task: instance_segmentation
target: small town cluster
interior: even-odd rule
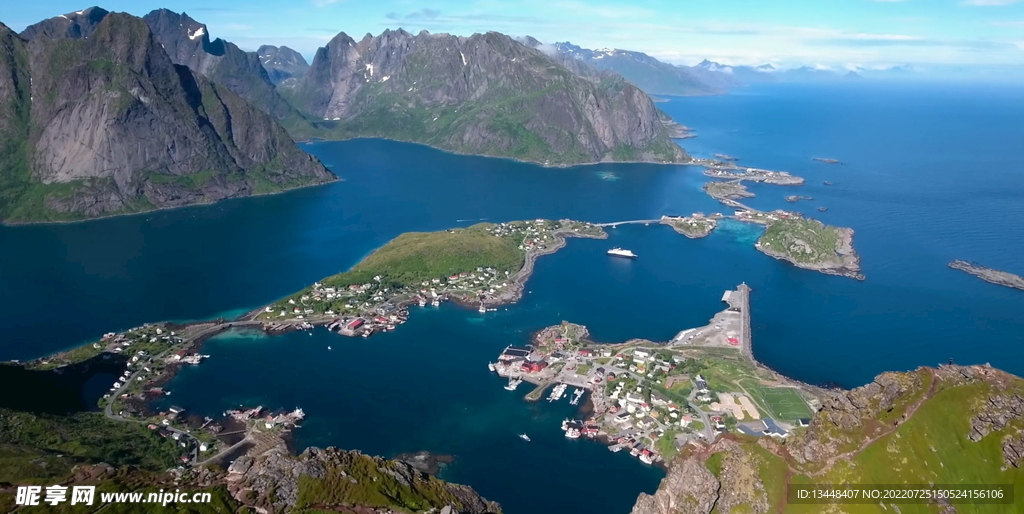
[[[573,404],[589,392],[586,420],[566,420],[562,426],[566,436],[597,438],[608,444],[611,451],[626,450],[647,464],[667,461],[685,445],[700,439],[710,442],[719,434],[729,432],[755,436],[788,437],[791,430],[808,425],[811,410],[796,389],[779,385],[767,386],[758,376],[754,367],[736,364],[745,362],[741,349],[738,312],[731,308],[716,315],[707,327],[686,329],[666,344],[638,341],[615,345],[590,343],[585,327],[568,323],[546,328],[535,335],[530,346],[508,346],[488,368],[509,381],[505,388],[512,391],[525,381],[536,387],[525,399],[536,401],[550,388],[549,401],[558,401],[570,387],[576,387],[570,400]],[[732,300],[731,290],[723,298],[724,302]]]

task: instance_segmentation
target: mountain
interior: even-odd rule
[[[234,44],[218,38],[211,40],[207,26],[191,18],[185,12],[180,14],[166,9],[156,9],[143,17],[149,26],[158,42],[164,47],[174,64],[185,66],[237,94],[251,104],[275,118],[295,137],[312,137],[316,130],[312,123],[281,97],[257,53],[243,51]]]
[[[982,484],[992,489],[1003,483],[1020,495],[1024,482],[1024,379],[986,366],[949,366],[898,373],[883,373],[868,385],[849,391],[835,391],[822,398],[822,407],[806,429],[797,429],[787,438],[736,436],[720,437],[708,446],[686,449],[673,460],[666,476],[654,495],[641,494],[632,512],[636,514],[701,514],[742,512],[752,514],[804,512],[841,512],[823,502],[807,505],[787,498],[787,487],[803,484],[853,484],[858,491],[863,484],[903,484],[913,489],[915,484]],[[934,502],[930,505],[899,504],[884,500],[872,500],[842,512],[1017,512],[1010,502],[998,504]]]
[[[304,75],[309,66],[301,54],[286,46],[279,47],[267,45],[263,45],[258,48],[257,53],[264,68],[267,72],[271,82],[276,85],[280,85],[289,79],[295,79],[284,85],[291,85]]]
[[[705,59],[701,62],[692,68],[703,70],[710,72],[724,73],[733,77],[738,81],[747,84],[753,84],[771,82],[775,82],[779,78],[773,73],[778,70],[769,64],[761,65],[756,67],[746,66],[739,66],[725,65]]]
[[[741,84],[728,74],[705,69],[674,65],[662,62],[646,54],[639,52],[615,49],[592,50],[579,47],[568,42],[563,42],[553,45],[558,51],[587,63],[601,70],[611,70],[621,75],[649,94],[688,96],[726,93],[727,89]]]
[[[611,161],[684,162],[689,158],[670,138],[661,113],[645,93],[614,73],[580,76],[539,50],[495,32],[464,37],[424,32],[414,35],[402,30],[387,30],[375,37],[368,34],[358,42],[342,32],[317,51],[311,66],[295,87],[281,90],[301,111],[336,123],[331,137],[382,137],[417,142],[460,153],[488,155],[556,165]]]
[[[0,24],[0,220],[17,222],[79,219],[209,202],[225,198],[272,192],[336,179],[319,161],[300,150],[280,125],[227,88],[172,62],[143,19],[120,13],[108,13],[96,8],[47,20],[27,28],[21,37]]]

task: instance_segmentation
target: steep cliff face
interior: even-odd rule
[[[282,442],[268,449],[255,449],[235,460],[230,467],[226,479],[229,491],[237,500],[262,512],[278,513],[309,510],[385,514],[415,512],[430,512],[450,514],[502,514],[500,506],[483,498],[470,487],[445,482],[418,470],[406,462],[388,460],[333,448],[309,448],[297,457],[290,455]]]
[[[149,26],[157,41],[163,46],[173,63],[184,66],[237,94],[254,106],[275,118],[287,129],[298,137],[308,137],[313,129],[313,125],[279,95],[269,75],[257,53],[243,51],[234,44],[218,38],[212,40],[208,27],[183,13],[179,14],[166,9],[156,9],[143,18]]]
[[[263,66],[267,71],[271,82],[281,87],[292,87],[297,84],[298,79],[302,77],[308,69],[309,65],[303,56],[294,50],[286,46],[279,47],[268,45],[258,47],[257,53]]]
[[[796,505],[787,500],[787,486],[797,484],[1018,484],[1024,479],[1024,380],[986,366],[944,366],[903,373],[884,373],[868,385],[849,391],[835,391],[822,398],[822,407],[806,430],[796,430],[788,440],[734,436],[723,437],[709,446],[687,449],[674,461],[656,494],[640,494],[632,514],[687,514],[837,511],[826,505]],[[899,512],[901,506],[878,501],[878,512]],[[956,513],[955,505],[935,504],[930,512]],[[1009,512],[1010,505],[992,505],[978,512]]]
[[[424,143],[458,152],[510,157],[551,164],[579,163],[609,160],[645,160],[679,162],[689,158],[668,136],[653,102],[641,90],[614,74],[582,78],[543,53],[496,32],[467,37],[388,30],[376,37],[368,35],[358,42],[342,32],[318,51],[308,72],[288,94],[300,110],[337,123],[337,132],[345,136],[381,136]]]
[[[0,125],[5,152],[15,152],[17,159],[4,162],[0,177],[17,194],[6,194],[0,209],[0,219],[11,221],[37,221],[81,218],[193,204],[329,181],[335,179],[318,161],[301,151],[278,124],[223,86],[173,64],[144,21],[128,14],[106,14],[93,26],[81,23],[69,34],[64,22],[38,24],[25,32],[33,37],[27,41],[5,29],[0,30],[3,46],[0,58],[0,110],[15,114]]]

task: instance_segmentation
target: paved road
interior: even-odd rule
[[[661,218],[657,219],[639,220],[631,220],[614,222],[602,223],[598,223],[594,224],[595,226],[606,227],[613,227],[624,224],[659,223],[661,222]]]

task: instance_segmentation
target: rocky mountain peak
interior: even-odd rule
[[[598,78],[598,73],[556,52],[553,56],[530,46],[540,44],[535,40],[520,41],[495,31],[463,37],[422,32],[415,36],[399,28],[361,39],[358,44],[342,32],[317,52],[307,73],[289,95],[302,112],[340,123],[363,135],[371,134],[416,141],[458,151],[532,159],[550,161],[551,157],[570,162],[592,162],[631,155],[642,161],[645,149],[656,139],[667,160],[685,159],[685,154],[669,140],[652,101],[632,85],[610,75]]]
[[[268,45],[263,45],[258,48],[257,53],[263,67],[267,72],[271,82],[279,86],[285,81],[290,79],[294,80],[303,75],[310,66],[303,56],[296,51],[286,46],[279,47]]]
[[[29,26],[20,34],[26,39],[34,39],[38,37],[52,38],[69,38],[76,39],[90,37],[99,23],[110,13],[104,9],[95,6],[86,9],[56,16]]]
[[[80,37],[68,37],[68,24],[36,24],[28,41],[9,37],[0,44],[0,111],[7,122],[0,122],[0,139],[15,148],[17,158],[0,161],[3,200],[0,204],[0,218],[17,221],[76,219],[215,201],[224,198],[330,181],[334,177],[317,161],[297,148],[281,127],[226,88],[174,62],[145,21],[129,14],[95,11],[79,15],[83,21],[103,17]],[[34,190],[36,195],[26,196],[20,192]]]

